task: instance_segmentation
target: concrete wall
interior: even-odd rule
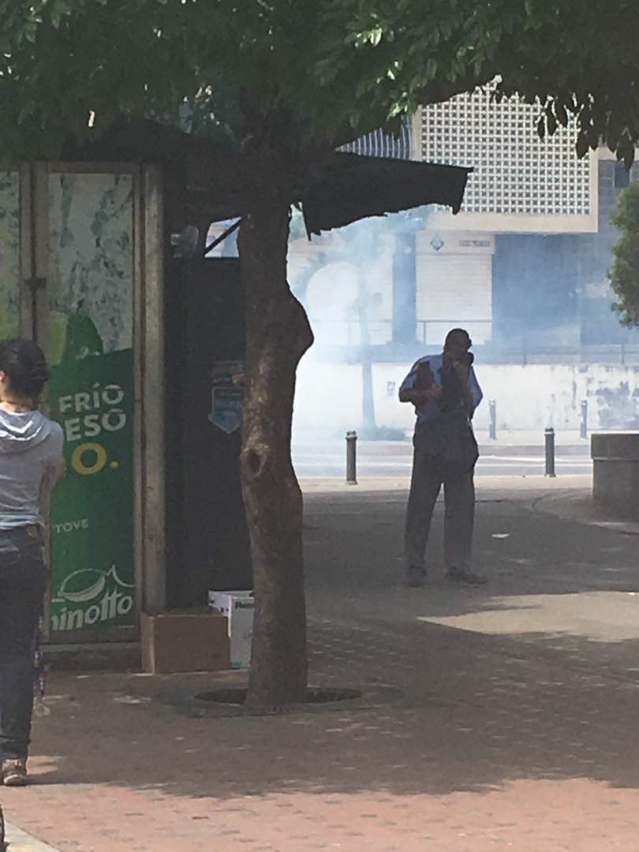
[[[639,429],[639,366],[573,365],[479,365],[476,372],[486,396],[476,415],[475,424],[478,429],[488,429],[488,399],[496,399],[498,430],[540,430],[552,425],[556,430],[580,428],[581,400],[588,400],[589,430]],[[296,433],[313,432],[327,436],[339,435],[345,429],[359,428],[361,423],[362,397],[361,366],[319,363],[310,359],[300,365],[294,422]],[[414,420],[411,406],[398,404],[397,391],[403,378],[410,368],[409,364],[378,363],[372,366],[377,425],[410,430]]]
[[[593,497],[597,503],[619,515],[639,518],[639,433],[626,433],[624,434],[593,434],[591,442],[591,453],[593,460]]]

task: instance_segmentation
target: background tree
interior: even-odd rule
[[[149,118],[172,126],[180,115],[194,133],[217,134],[241,159],[250,202],[240,233],[239,250],[247,300],[247,383],[242,456],[243,485],[255,567],[256,617],[249,695],[253,705],[274,705],[301,698],[306,682],[305,630],[301,527],[302,499],[290,460],[290,426],[297,362],[312,341],[308,320],[285,282],[290,203],[300,179],[319,165],[338,145],[379,127],[389,128],[421,104],[444,100],[501,75],[501,93],[519,92],[531,102],[540,97],[540,131],[551,132],[574,116],[580,128],[579,153],[596,146],[601,138],[629,162],[639,131],[639,83],[635,0],[542,0],[477,2],[473,0],[0,0],[0,148],[6,157],[56,157],[69,136],[80,140],[103,133],[122,117]]]
[[[370,290],[369,280],[371,271],[385,250],[391,252],[393,247],[386,238],[391,236],[396,216],[380,219],[373,219],[355,223],[340,231],[342,260],[351,263],[355,269],[357,280],[357,295],[351,308],[359,334],[359,357],[361,365],[362,393],[362,416],[359,437],[365,440],[374,440],[383,435],[385,430],[379,430],[376,422],[373,377],[373,358],[371,334],[372,317],[376,308],[375,295]]]
[[[621,231],[621,236],[613,249],[615,260],[610,272],[610,281],[617,300],[612,307],[618,314],[622,325],[630,327],[639,325],[639,184],[634,183],[620,193],[612,223]]]
[[[389,440],[404,436],[402,430],[378,426],[376,420],[373,375],[373,363],[375,359],[376,331],[379,327],[378,316],[383,303],[382,293],[372,290],[371,278],[377,265],[385,253],[393,264],[393,257],[397,250],[397,242],[401,235],[415,231],[424,226],[425,208],[421,212],[401,213],[359,221],[342,228],[323,245],[320,253],[313,258],[291,285],[302,304],[306,304],[307,288],[313,277],[325,267],[335,264],[343,265],[340,274],[346,274],[345,287],[353,281],[347,270],[349,266],[356,283],[354,298],[348,305],[344,318],[348,327],[349,360],[356,358],[361,365],[361,378],[362,394],[361,419],[351,424],[358,429],[358,436],[365,440]],[[319,343],[333,343],[327,330],[327,338]]]

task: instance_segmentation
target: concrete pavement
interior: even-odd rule
[[[58,852],[54,847],[42,842],[13,825],[9,824],[6,827],[6,836],[9,852]]]
[[[243,683],[245,673],[151,677],[132,673],[52,672],[48,704],[51,714],[37,721],[33,756],[34,787],[0,793],[8,818],[62,852],[121,852],[133,850],[305,852],[315,849],[381,852],[486,852],[490,850],[595,852],[639,849],[639,744],[635,732],[639,689],[639,563],[636,535],[574,516],[574,505],[587,496],[589,480],[482,479],[478,489],[477,566],[491,579],[487,587],[464,589],[446,583],[441,558],[441,506],[436,512],[431,551],[431,578],[425,589],[406,589],[401,582],[401,538],[406,484],[384,480],[351,488],[336,482],[304,482],[311,681],[318,684],[361,687],[365,701],[336,710],[269,717],[214,718],[195,710],[188,697],[215,684]]]

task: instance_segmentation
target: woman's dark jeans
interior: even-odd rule
[[[34,666],[33,658],[35,634],[42,608],[46,583],[46,573],[39,529],[33,526],[0,531],[0,759],[27,758],[33,708]]]

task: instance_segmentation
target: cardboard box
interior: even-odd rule
[[[171,611],[154,615],[141,614],[142,659],[144,671],[150,673],[170,673],[200,671],[216,671],[230,668],[228,626],[226,617],[209,611]]]
[[[210,607],[214,613],[225,616],[227,620],[230,658],[231,668],[245,668],[250,665],[252,636],[253,630],[254,602],[252,592],[220,592],[213,590],[208,595]]]

